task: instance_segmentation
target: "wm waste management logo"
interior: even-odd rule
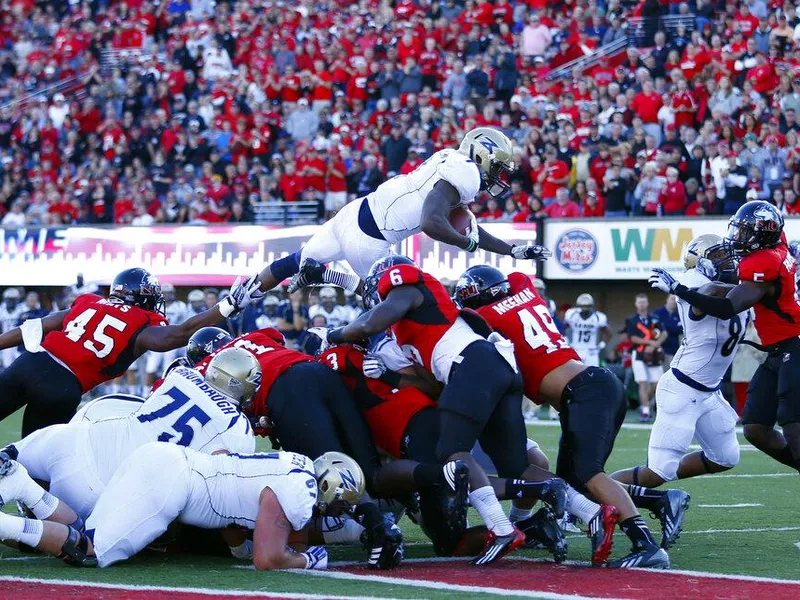
[[[598,244],[596,238],[586,230],[580,229],[570,229],[562,233],[555,244],[555,257],[559,265],[567,271],[572,272],[584,272],[591,268],[596,261],[598,254]]]

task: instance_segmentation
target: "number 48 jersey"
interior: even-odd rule
[[[77,298],[64,320],[62,330],[50,332],[44,339],[42,346],[46,351],[69,369],[77,378],[84,392],[123,374],[137,357],[134,347],[138,334],[147,327],[168,325],[163,315],[92,294],[85,294]]]
[[[480,308],[478,312],[494,330],[500,333],[514,344],[514,352],[524,383],[525,395],[533,401],[538,403],[538,393],[541,382],[548,373],[571,360],[580,361],[580,357],[569,345],[557,328],[549,311],[547,303],[537,292],[528,277],[522,273],[514,272],[507,277],[511,288],[510,295],[494,303]]]
[[[677,301],[679,314],[684,333],[684,338],[671,363],[671,368],[687,376],[696,382],[710,389],[716,389],[733,361],[737,345],[745,335],[750,318],[750,309],[746,310],[729,320],[719,319],[710,316],[696,317],[691,311],[691,306],[679,297]],[[692,268],[678,277],[678,281],[689,288],[698,288],[711,282],[708,278]]]
[[[231,399],[210,387],[198,371],[185,367],[177,367],[171,371],[160,387],[133,413],[124,417],[107,419],[90,424],[89,437],[91,448],[101,481],[108,481],[113,473],[136,448],[155,441],[172,443],[208,454],[223,450],[233,453],[252,453],[255,449],[255,439],[248,419]]]

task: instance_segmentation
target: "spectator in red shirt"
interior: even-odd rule
[[[568,189],[564,187],[557,188],[556,201],[545,208],[545,212],[549,218],[576,218],[581,216],[581,210],[578,204],[569,199],[569,193]]]
[[[279,187],[284,201],[291,202],[298,200],[302,190],[302,177],[296,174],[295,164],[290,162],[285,165],[285,172],[280,176]]]
[[[641,119],[646,132],[654,137],[656,141],[656,145],[660,144],[661,138],[661,129],[658,118],[658,113],[663,104],[662,98],[654,89],[652,81],[648,80],[642,84],[642,91],[634,97],[631,108]]]
[[[329,160],[326,169],[326,183],[327,189],[325,197],[325,211],[329,218],[344,207],[347,202],[347,185],[346,181],[347,169],[345,164],[338,150],[334,149],[329,152]]]
[[[558,159],[556,149],[550,145],[545,153],[545,162],[542,169],[537,178],[538,182],[542,184],[542,198],[546,206],[555,199],[557,192],[560,188],[568,183],[570,170],[566,163]]]
[[[583,206],[582,217],[601,217],[605,216],[605,202],[603,198],[598,198],[596,191],[588,191]]]
[[[662,209],[662,214],[669,216],[681,216],[685,213],[687,202],[687,198],[685,186],[683,182],[679,180],[679,170],[673,166],[666,169],[666,184],[660,192],[658,201]]]

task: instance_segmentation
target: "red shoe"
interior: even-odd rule
[[[590,522],[588,526],[588,534],[591,540],[592,548],[592,566],[599,566],[605,563],[612,551],[614,530],[619,520],[619,512],[614,506],[608,505],[601,505],[600,510]]]
[[[487,565],[496,561],[525,544],[525,534],[516,527],[514,527],[514,531],[510,534],[503,536],[497,536],[490,530],[487,535],[487,542],[483,552],[471,563],[475,565]]]

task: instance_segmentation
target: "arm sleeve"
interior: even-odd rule
[[[674,291],[676,295],[704,313],[720,319],[732,319],[736,314],[732,301],[726,297],[714,297],[705,295],[693,290],[691,290],[682,284],[679,284]]]

